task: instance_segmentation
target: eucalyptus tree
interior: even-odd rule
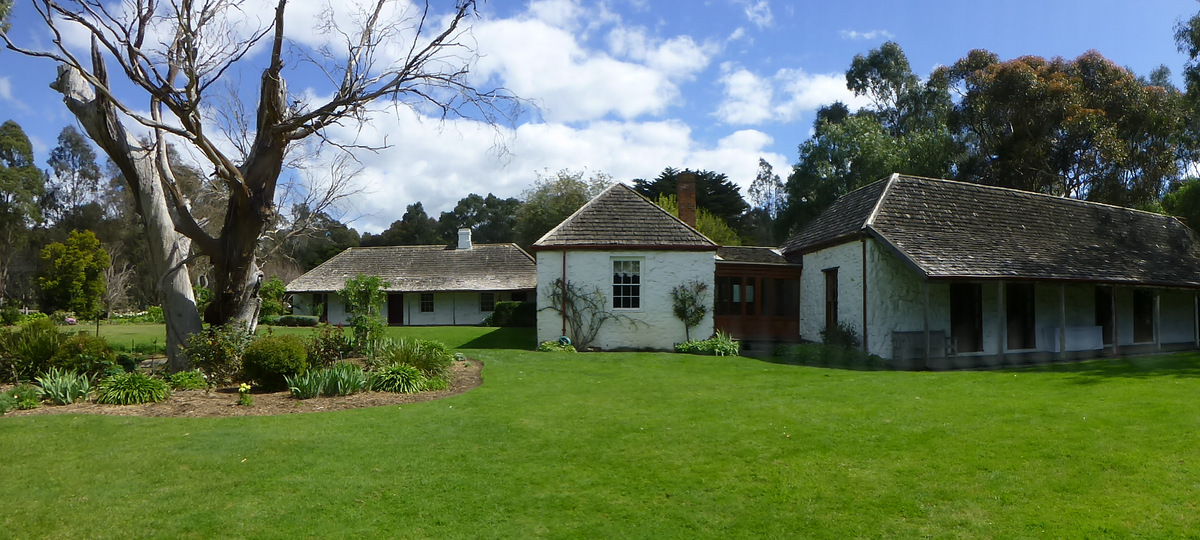
[[[90,137],[119,168],[132,190],[151,245],[151,261],[161,278],[172,370],[186,366],[176,347],[200,328],[186,268],[192,250],[211,261],[214,298],[203,317],[210,323],[241,322],[253,328],[260,302],[255,293],[261,280],[256,252],[261,235],[277,221],[276,191],[290,151],[306,140],[334,141],[331,126],[364,123],[389,105],[442,119],[465,117],[494,125],[512,119],[520,102],[506,90],[481,88],[469,74],[477,58],[469,25],[477,13],[475,0],[457,0],[443,12],[427,4],[381,0],[329,4],[315,17],[289,18],[287,0],[276,0],[269,12],[250,0],[124,0],[118,7],[101,0],[33,0],[33,4],[52,37],[51,48],[29,48],[17,43],[7,32],[0,35],[10,50],[59,62],[59,76],[53,85]],[[225,212],[217,232],[211,232],[195,217],[168,164],[168,142],[183,146],[225,190]],[[288,90],[285,66],[296,66],[315,77],[318,86],[297,92]],[[90,38],[90,51],[78,52],[63,36],[81,30]],[[117,66],[110,79],[109,62]],[[146,132],[149,142],[138,140]]]

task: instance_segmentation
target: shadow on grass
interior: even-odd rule
[[[536,347],[536,329],[530,328],[501,327],[471,340],[460,347],[466,349],[508,349],[531,350]]]
[[[1200,354],[1194,351],[1170,354],[1138,356],[1038,366],[1019,370],[1027,372],[1041,372],[1071,374],[1076,376],[1076,382],[1083,384],[1090,384],[1098,382],[1105,378],[1135,378],[1168,377],[1200,378]]]

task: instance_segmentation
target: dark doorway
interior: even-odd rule
[[[1095,325],[1102,327],[1103,345],[1111,345],[1113,342],[1113,315],[1112,306],[1113,300],[1112,293],[1112,289],[1108,287],[1098,286],[1095,289]]]
[[[402,293],[388,294],[387,303],[388,314],[387,319],[389,326],[402,326],[404,323],[404,302]]]
[[[823,270],[825,278],[825,331],[830,332],[835,331],[839,324],[838,313],[838,268]]]
[[[1034,289],[1034,284],[1008,284],[1005,291],[1007,336],[1007,350],[1032,349],[1036,348]]]
[[[963,283],[955,283],[950,285],[951,318],[951,334],[955,341],[957,353],[970,352],[979,352],[983,350],[982,325],[982,288],[981,284]]]
[[[1133,316],[1134,343],[1147,343],[1155,341],[1154,330],[1154,295],[1153,291],[1147,290],[1134,290],[1134,311]]]

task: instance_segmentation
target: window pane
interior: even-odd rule
[[[640,307],[640,261],[624,260],[613,260],[613,280],[612,292],[614,308],[623,309],[635,309]]]

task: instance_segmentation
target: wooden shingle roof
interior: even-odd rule
[[[461,250],[438,245],[365,247],[349,248],[289,283],[287,292],[328,292],[340,290],[347,280],[361,274],[378,276],[390,284],[385,290],[391,292],[490,291],[536,289],[536,266],[531,256],[514,244],[475,244],[470,250]]]
[[[717,244],[626,185],[618,183],[606,189],[533,244],[532,249],[644,249],[667,250],[717,250]]]
[[[969,183],[895,175],[847,195],[840,214],[837,203],[783,246],[785,254],[810,252],[855,235],[869,235],[883,242],[927,278],[1028,279],[1185,287],[1200,287],[1200,241],[1188,227],[1173,217],[1108,205]]]
[[[792,264],[777,248],[754,246],[721,246],[717,252],[717,262],[764,264]]]

